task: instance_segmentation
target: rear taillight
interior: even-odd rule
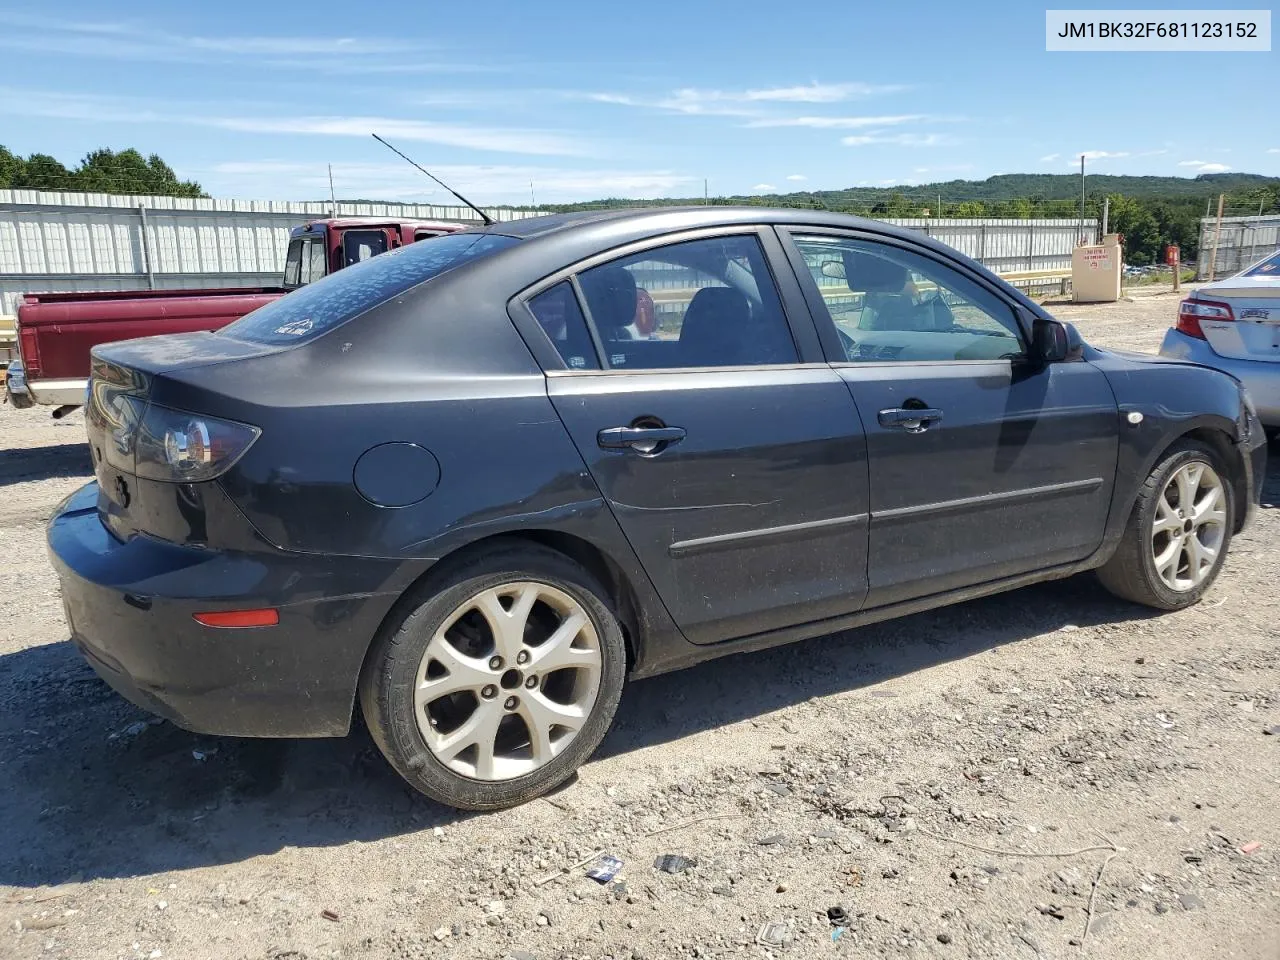
[[[1180,303],[1176,325],[1176,329],[1183,334],[1202,340],[1207,339],[1200,325],[1203,319],[1234,322],[1233,312],[1229,304],[1221,302],[1200,300],[1189,297]]]
[[[138,427],[134,444],[135,460],[134,472],[138,477],[167,482],[200,482],[213,479],[225,472],[245,453],[260,434],[259,428],[236,422],[178,411],[150,403]]]
[[[38,340],[35,329],[19,326],[19,353],[23,363],[23,368],[28,381],[39,379],[41,370],[41,361],[38,346]]]

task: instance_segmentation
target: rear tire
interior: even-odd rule
[[[1116,552],[1096,573],[1105,588],[1119,597],[1167,612],[1182,609],[1197,603],[1219,575],[1231,541],[1234,511],[1234,490],[1227,467],[1212,446],[1185,439],[1173,445],[1160,458],[1140,490]]]
[[[610,726],[620,698],[626,665],[624,637],[605,591],[591,574],[562,554],[538,545],[512,544],[470,559],[442,581],[428,582],[409,598],[409,611],[375,642],[360,680],[362,712],[374,742],[398,773],[418,791],[448,806],[474,810],[498,809],[523,803],[559,786],[594,752]]]

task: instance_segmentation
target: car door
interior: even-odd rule
[[[856,611],[866,594],[867,453],[856,410],[841,378],[826,364],[791,270],[781,261],[788,286],[781,296],[766,255],[766,242],[779,258],[780,248],[772,232],[748,228],[656,242],[581,265],[570,278],[545,281],[522,302],[555,345],[565,369],[548,371],[548,393],[591,474],[676,623],[693,643],[711,643]],[[809,330],[799,330],[800,350],[782,305],[789,297]],[[636,322],[647,300],[653,303],[654,327]]]
[[[1026,336],[1011,300],[979,273],[926,247],[874,234],[795,230],[781,232],[833,363],[857,404],[866,431],[870,469],[869,606],[879,606],[1068,563],[1088,557],[1101,543],[1114,481],[1119,424],[1115,399],[1104,376],[1085,360],[1039,365],[1028,357]]]

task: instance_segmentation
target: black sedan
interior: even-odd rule
[[[593,753],[609,726],[627,679],[1090,570],[1121,597],[1170,611],[1196,602],[1221,570],[1231,538],[1256,508],[1265,436],[1239,383],[1218,370],[1096,349],[994,275],[947,247],[874,221],[803,211],[703,208],[575,214],[499,224],[418,243],[353,266],[253,312],[219,332],[131,340],[96,349],[86,419],[97,479],[62,503],[47,532],[73,639],[93,667],[124,696],[186,728],[212,734],[285,737],[345,735],[357,698],[371,733],[393,766],[418,790],[458,807],[494,809],[552,789]]]

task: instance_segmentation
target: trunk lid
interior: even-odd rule
[[[273,354],[285,348],[245,342],[209,333],[193,333],[145,338],[102,345],[93,349],[88,393],[85,409],[86,429],[95,476],[99,485],[98,509],[106,526],[122,540],[140,530],[150,531],[156,524],[148,522],[148,512],[156,509],[155,487],[169,487],[137,479],[133,452],[138,430],[157,380],[177,371]]]
[[[1201,287],[1194,296],[1197,300],[1229,304],[1234,317],[1233,321],[1204,318],[1199,325],[1213,351],[1224,358],[1260,361],[1280,362],[1280,280],[1267,277],[1236,277]]]

